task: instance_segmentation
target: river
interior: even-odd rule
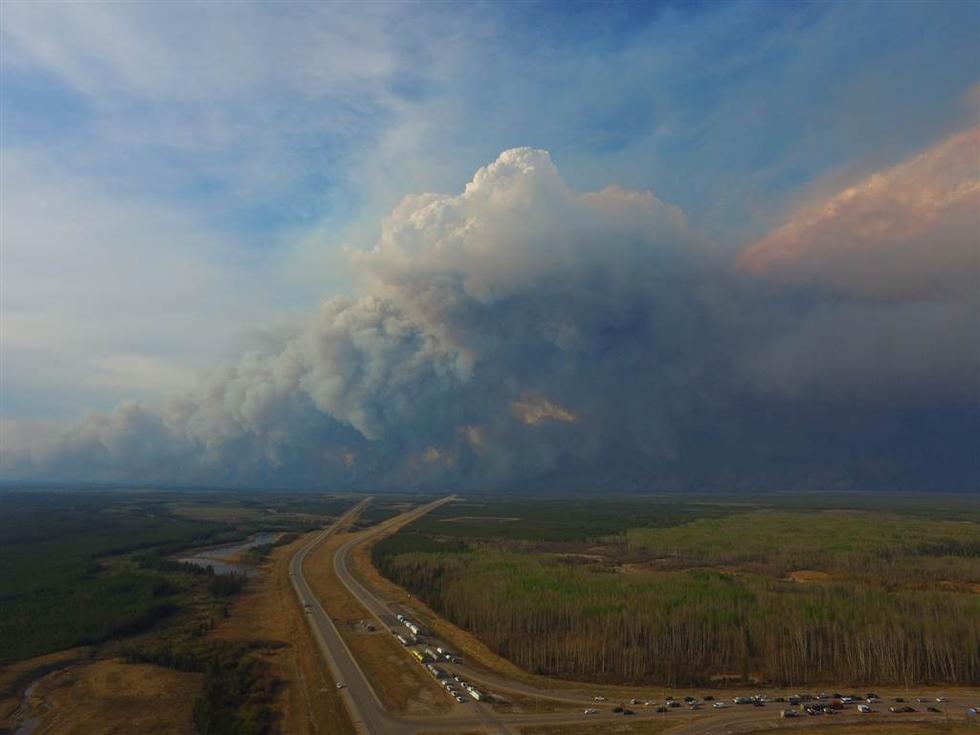
[[[212,568],[216,574],[231,574],[235,573],[253,576],[257,571],[242,565],[232,563],[226,560],[233,558],[245,550],[266,544],[274,543],[282,534],[277,532],[259,532],[242,541],[219,546],[206,547],[190,551],[188,556],[179,557],[178,561],[204,567]]]

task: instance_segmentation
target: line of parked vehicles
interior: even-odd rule
[[[685,706],[694,711],[708,705],[715,709],[723,709],[733,705],[744,705],[762,707],[770,703],[790,705],[780,711],[780,718],[791,718],[803,715],[834,715],[853,704],[861,714],[869,714],[876,711],[871,705],[881,703],[882,699],[876,693],[870,692],[864,695],[835,693],[801,694],[787,696],[753,695],[742,695],[733,697],[730,702],[715,699],[714,695],[704,695],[701,700],[688,695],[679,700],[669,695],[662,703],[652,700],[631,699],[629,704],[635,706],[654,707],[656,712],[664,713]],[[942,710],[933,703],[941,704],[947,701],[946,697],[939,696],[934,698],[919,697],[917,702],[927,704],[924,711],[942,714]],[[891,713],[916,713],[916,708],[906,704],[904,697],[896,697],[894,706],[888,707]],[[635,712],[622,704],[612,709],[615,714],[631,715]],[[592,706],[584,710],[584,715],[595,715],[600,711]],[[603,696],[594,696],[593,704],[604,703],[608,699]]]
[[[448,694],[460,704],[467,703],[466,694],[478,701],[486,699],[487,695],[455,673],[450,673],[435,664],[440,662],[460,663],[459,657],[450,650],[442,646],[429,646],[423,649],[412,648],[411,653],[427,670],[435,678],[441,683]],[[422,626],[404,614],[398,614],[395,618],[413,634],[410,638],[393,629],[390,631],[403,646],[412,647],[422,643],[421,637],[424,633]]]

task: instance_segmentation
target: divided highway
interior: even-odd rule
[[[342,684],[341,694],[358,730],[367,735],[406,735],[420,731],[458,732],[472,727],[501,735],[512,735],[512,731],[500,722],[489,712],[475,703],[454,709],[462,710],[442,717],[422,718],[398,718],[386,711],[373,688],[332,621],[316,597],[304,576],[303,565],[310,553],[331,534],[350,523],[371,499],[367,498],[306,544],[291,559],[289,569],[292,584],[301,604],[309,610],[309,618],[314,635],[336,681]],[[408,522],[451,500],[447,498],[414,510],[398,518]],[[381,612],[372,596],[366,594],[360,601],[374,614]],[[343,566],[345,585],[349,579],[357,584]],[[360,535],[342,547],[347,550],[355,540],[363,540],[364,536]],[[342,556],[339,552],[334,558],[335,569],[341,573],[337,560]]]
[[[323,609],[304,577],[303,564],[312,551],[330,535],[351,522],[372,499],[366,498],[348,511],[334,524],[316,536],[296,553],[290,562],[291,581],[301,603],[309,609],[309,619],[319,646],[336,680],[344,685],[341,694],[358,730],[366,735],[413,735],[417,733],[455,733],[479,731],[496,735],[515,735],[517,726],[538,725],[573,725],[619,718],[609,710],[610,702],[598,706],[602,711],[592,716],[585,716],[582,709],[592,706],[590,694],[584,689],[579,691],[566,689],[546,690],[490,673],[473,671],[471,667],[454,666],[458,671],[485,691],[516,694],[573,706],[575,710],[540,714],[500,714],[484,703],[472,701],[456,705],[446,714],[426,717],[401,717],[387,711],[330,618]],[[640,707],[634,717],[638,720],[667,717],[677,725],[666,732],[678,735],[743,732],[747,730],[779,727],[778,705],[764,708],[743,707],[698,711],[674,710],[665,715]],[[386,629],[399,627],[394,611],[370,589],[353,576],[349,567],[350,553],[355,546],[413,521],[455,498],[448,497],[415,509],[355,535],[337,549],[332,561],[336,576],[356,599]],[[840,719],[851,721],[867,717],[848,711]],[[885,711],[872,716],[877,723],[884,724],[881,718],[894,717]],[[899,716],[903,722],[925,718],[918,716]],[[807,725],[821,724],[808,719]],[[937,716],[926,718],[935,721]]]
[[[361,731],[372,735],[397,731],[368,681],[331,620],[312,591],[303,573],[303,564],[313,550],[340,527],[347,525],[370,502],[370,498],[366,498],[300,549],[290,561],[289,570],[292,584],[301,604],[310,612],[309,617],[314,635],[336,681],[345,684],[341,694],[356,726]]]

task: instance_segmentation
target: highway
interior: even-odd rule
[[[444,716],[427,718],[399,718],[387,712],[370,683],[330,618],[311,589],[304,575],[303,564],[311,552],[331,534],[351,521],[371,499],[366,498],[296,552],[289,564],[291,581],[300,603],[310,609],[309,620],[319,647],[325,658],[336,681],[344,684],[341,695],[357,729],[367,735],[409,735],[418,731],[451,733],[471,728],[504,735],[514,735],[507,726],[499,722],[491,711],[475,702],[453,707],[454,712]],[[399,521],[409,522],[451,499],[447,498],[414,510],[399,517]],[[373,614],[378,607],[372,606],[373,596],[365,595],[364,599],[358,598]],[[337,566],[338,553],[334,558],[335,570]],[[364,536],[360,534],[354,540],[363,540]],[[343,548],[351,547],[350,541]]]
[[[309,619],[319,646],[337,680],[345,685],[341,693],[357,728],[367,735],[412,735],[419,732],[436,733],[484,732],[494,735],[516,735],[521,725],[575,725],[622,719],[610,709],[621,700],[611,696],[607,702],[593,706],[591,691],[573,689],[542,689],[492,673],[460,665],[448,665],[485,691],[499,694],[510,693],[545,700],[575,708],[567,711],[539,714],[498,713],[485,703],[468,700],[442,715],[404,717],[388,712],[303,576],[303,562],[325,538],[354,519],[371,499],[366,498],[300,549],[290,562],[290,575],[300,603],[311,607]],[[729,706],[722,710],[704,708],[693,712],[685,707],[662,714],[639,705],[632,719],[643,720],[668,718],[677,725],[666,732],[678,735],[707,735],[711,733],[736,733],[754,729],[780,727],[778,713],[785,706],[777,703],[765,707]],[[336,575],[358,602],[376,618],[383,629],[395,629],[400,625],[389,605],[350,572],[350,556],[352,549],[380,535],[386,535],[453,499],[448,497],[412,510],[355,535],[338,548],[332,559]],[[797,718],[784,723],[811,726],[870,718],[879,723],[886,721],[936,720],[941,717],[920,712],[913,715],[893,715],[887,712],[888,704],[882,701],[874,715],[860,715],[851,709],[833,718]],[[953,700],[942,706],[958,713],[974,702]],[[601,709],[596,715],[584,716],[583,711],[587,706]]]
[[[289,570],[292,584],[301,604],[310,610],[308,617],[319,647],[327,661],[335,681],[345,683],[341,695],[356,727],[362,732],[371,734],[397,732],[397,724],[391,722],[379,699],[331,620],[312,591],[303,573],[303,564],[310,553],[331,534],[354,518],[371,499],[366,498],[343,515],[333,524],[315,537],[298,551],[290,561]]]

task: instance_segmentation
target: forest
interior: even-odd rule
[[[953,512],[903,497],[891,503],[881,495],[875,501],[842,503],[845,507],[801,507],[797,500],[738,503],[731,502],[678,504],[676,500],[649,499],[641,509],[637,500],[607,502],[592,510],[594,533],[582,526],[589,504],[559,512],[540,503],[513,502],[447,506],[377,545],[372,556],[380,570],[455,623],[475,633],[494,650],[531,672],[577,679],[707,686],[746,682],[786,685],[823,682],[843,684],[979,683],[980,672],[980,517],[971,499],[953,499]]]
[[[347,498],[305,494],[192,491],[128,491],[58,489],[0,490],[0,630],[0,665],[77,645],[98,643],[147,629],[186,605],[199,584],[211,585],[216,593],[233,592],[234,580],[197,578],[201,570],[167,559],[181,549],[238,540],[260,530],[280,530],[288,533],[314,528],[349,505]]]
[[[193,707],[194,730],[202,735],[259,735],[273,731],[277,715],[273,703],[278,684],[263,656],[282,644],[274,641],[213,639],[209,634],[230,609],[232,599],[248,584],[246,573],[216,574],[213,569],[179,561],[175,557],[190,548],[238,541],[258,531],[281,531],[275,542],[252,547],[239,556],[244,567],[261,565],[274,547],[293,542],[300,532],[319,527],[351,505],[350,498],[306,493],[190,491],[130,491],[61,489],[1,492],[0,543],[0,665],[81,644],[95,644],[96,656],[153,664],[203,675],[203,688]]]

